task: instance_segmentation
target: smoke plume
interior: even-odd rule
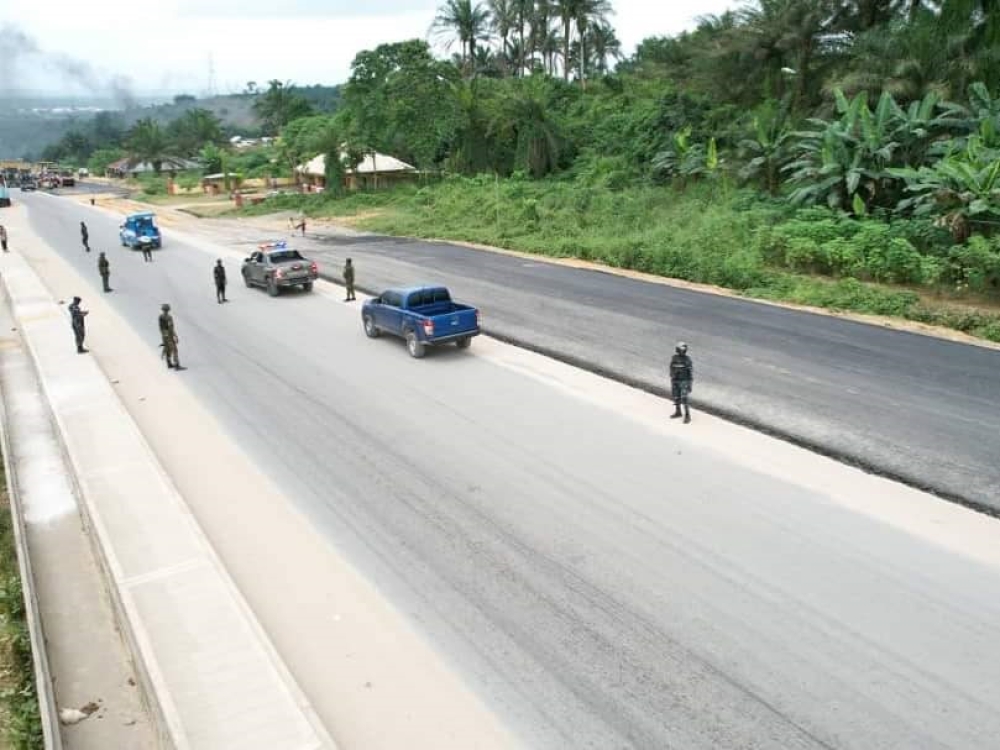
[[[39,78],[36,74],[40,71],[56,78],[67,87],[84,90],[93,95],[109,95],[121,107],[128,108],[136,104],[130,80],[122,75],[102,75],[86,62],[42,49],[34,39],[15,26],[5,23],[0,29],[0,95],[10,95],[23,92],[23,81]]]

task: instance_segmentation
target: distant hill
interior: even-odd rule
[[[126,127],[143,118],[150,117],[164,124],[195,108],[209,109],[220,119],[228,130],[250,136],[257,135],[258,123],[252,108],[255,95],[244,93],[201,98],[187,95],[177,95],[170,101],[148,98],[124,109],[107,100],[79,98],[34,96],[26,97],[4,97],[0,103],[0,158],[36,158],[45,147],[56,142],[70,130],[81,129],[98,111],[113,111],[118,113]],[[297,86],[297,91],[319,110],[329,112],[337,108],[340,96],[339,86]]]

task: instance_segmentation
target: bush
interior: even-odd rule
[[[1000,238],[987,239],[979,236],[972,236],[967,245],[954,247],[949,256],[951,274],[956,285],[981,293],[997,293],[1000,289]]]

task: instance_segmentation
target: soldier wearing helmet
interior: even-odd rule
[[[159,318],[159,327],[162,341],[161,346],[163,350],[163,356],[166,360],[168,368],[172,368],[176,370],[181,370],[186,369],[179,364],[179,359],[177,345],[178,339],[175,331],[174,322],[170,310],[170,304],[164,303],[161,307],[162,312]]]
[[[675,352],[670,361],[670,375],[672,396],[675,406],[675,411],[670,418],[684,418],[684,424],[691,421],[688,401],[688,397],[693,387],[693,363],[687,352],[687,343],[680,342],[676,345]]]

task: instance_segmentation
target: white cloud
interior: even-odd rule
[[[200,93],[208,87],[211,56],[216,88],[222,91],[241,89],[248,80],[288,79],[303,84],[345,81],[354,54],[382,43],[426,36],[439,4],[433,0],[211,0],[40,0],[18,3],[8,0],[0,14],[0,24],[14,24],[27,32],[44,51],[87,62],[105,78],[125,74],[139,90],[162,89]],[[722,12],[739,4],[734,0],[615,0],[612,21],[628,55],[644,37],[674,33],[694,26],[697,15]],[[52,74],[40,74],[23,70],[25,87],[56,84]]]

